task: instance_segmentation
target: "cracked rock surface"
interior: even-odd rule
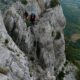
[[[13,4],[10,8],[6,10],[3,16],[0,14],[0,79],[3,80],[56,80],[56,77],[62,69],[66,60],[65,55],[65,44],[63,30],[65,26],[66,23],[61,6],[59,5],[53,8],[45,8],[45,2],[41,3],[40,2],[39,0],[28,0],[28,1],[27,5],[24,5],[20,2],[19,1]],[[28,26],[28,23],[27,25],[23,15],[25,11],[28,11],[29,15],[31,12],[31,8],[33,4],[35,7],[36,16],[41,15],[38,22],[33,26]],[[51,0],[47,1],[50,2],[50,1]],[[16,27],[15,28],[15,29],[12,28]]]
[[[3,20],[1,13],[0,14],[0,79],[3,80],[22,80],[20,79],[26,80],[30,80],[29,70],[28,66],[28,62],[27,57],[25,57],[24,53],[19,49],[8,34],[6,30],[4,25]]]

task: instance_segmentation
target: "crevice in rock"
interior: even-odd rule
[[[36,53],[38,60],[40,57],[40,51],[41,53],[40,42],[38,40],[36,43]]]
[[[63,71],[60,71],[58,75],[57,76],[56,80],[63,80],[63,79],[65,75]]]
[[[32,55],[30,58],[30,61],[34,62],[35,59]]]
[[[47,67],[43,58],[41,58],[40,61],[40,65],[43,70],[47,69],[45,68]]]
[[[5,39],[5,45],[9,43],[9,40],[7,39]]]
[[[61,34],[58,30],[58,32],[56,32],[55,40],[59,40],[61,38]]]
[[[51,36],[54,37],[54,32],[53,30]]]

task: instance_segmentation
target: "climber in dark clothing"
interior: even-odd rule
[[[34,32],[33,28],[35,24],[35,20],[36,16],[34,13],[31,13],[30,18],[30,25],[31,25],[30,29],[32,34],[34,34]]]
[[[30,16],[30,19],[31,25],[34,25],[35,23],[36,16],[33,12]]]
[[[30,18],[31,30],[32,34],[33,32],[33,28],[37,22],[38,20],[39,22],[39,15],[38,17],[35,13],[31,13],[29,20]]]

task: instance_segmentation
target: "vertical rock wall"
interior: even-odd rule
[[[15,48],[16,47],[11,47],[13,44],[16,46],[17,44],[16,50],[20,51],[18,52],[13,52],[10,57],[10,52],[8,57],[13,58],[11,63],[12,63],[10,68],[11,68],[12,71],[9,72],[9,75],[12,76],[12,80],[56,80],[56,76],[57,76],[64,66],[65,60],[66,62],[65,53],[65,44],[63,30],[65,26],[66,20],[65,22],[65,17],[64,17],[62,9],[60,5],[55,6],[57,7],[51,8],[46,9],[45,4],[45,2],[42,3],[38,0],[28,0],[28,1],[27,5],[24,5],[19,2],[17,2],[14,4],[7,10],[6,11],[4,15],[4,24],[0,24],[2,25],[6,24],[5,25],[2,29],[6,31],[6,36],[7,34],[11,41],[8,41],[12,43],[10,46],[10,48],[12,48],[9,50],[14,50]],[[39,17],[39,21],[33,26],[28,26],[28,23],[27,25],[23,15],[25,11],[28,11],[28,13],[31,13],[32,4],[36,6],[35,11],[36,9],[36,15],[43,15]],[[21,55],[21,57],[19,57],[19,60],[17,60],[17,56],[19,56]],[[21,49],[24,53],[23,53],[18,49]],[[21,61],[22,58],[23,60],[23,62],[19,62]],[[26,65],[21,65],[24,63]],[[4,52],[5,56],[6,55],[5,53],[7,52]],[[11,38],[9,37],[10,35],[11,37]],[[27,60],[24,59],[27,58]],[[7,31],[5,30],[7,29]],[[3,32],[2,34],[4,34]],[[12,40],[13,38],[13,42]],[[6,77],[8,77],[7,75]],[[7,80],[6,78],[5,80]],[[6,26],[6,29],[5,28]],[[27,62],[29,63],[26,63]]]

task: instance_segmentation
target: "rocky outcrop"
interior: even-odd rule
[[[24,53],[19,49],[10,37],[7,32],[4,25],[1,13],[0,14],[0,79],[3,80],[22,80],[20,79],[27,80],[31,80],[30,77],[29,73],[28,62],[27,57],[25,57]]]
[[[25,5],[25,9],[29,14],[33,13],[37,14],[35,15],[37,16],[41,14],[41,9],[37,1],[35,0],[28,0],[28,2],[26,6]]]
[[[61,70],[64,65],[64,64],[66,60],[64,52],[65,50],[65,43],[64,38],[63,31],[65,24],[65,18],[63,14],[61,6],[56,6],[53,10],[52,8],[46,9],[46,12],[44,13],[43,14],[39,21],[37,23],[34,27],[30,26],[28,28],[22,16],[23,15],[19,13],[17,8],[14,6],[15,4],[8,10],[6,11],[4,19],[5,24],[6,28],[7,29],[9,34],[10,34],[14,41],[18,46],[26,55],[27,56],[28,56],[29,61],[29,65],[31,76],[34,77],[35,80],[39,79],[42,80],[55,80],[55,75],[56,77]],[[25,7],[29,5],[30,6],[32,6],[32,4],[29,0],[29,3],[24,7],[22,11],[24,11]],[[40,11],[39,8],[36,8],[36,11]],[[39,6],[37,2],[36,2],[35,6]],[[13,32],[12,31],[12,30],[15,25],[15,28]],[[37,13],[38,16],[41,13]],[[18,4],[17,2],[16,4],[18,8],[20,5],[18,7],[17,3]],[[33,3],[35,3],[34,0]],[[28,8],[27,11],[29,11]],[[30,10],[30,7],[29,8]]]
[[[57,77],[62,70],[64,66],[66,60],[65,55],[65,44],[63,30],[65,26],[66,23],[61,6],[59,5],[58,5],[53,8],[47,8],[47,10],[45,6],[46,2],[47,1],[43,1],[43,5],[39,0],[28,0],[27,6],[20,3],[19,1],[14,4],[8,9],[5,11],[4,18],[4,24],[2,18],[1,18],[0,19],[0,50],[0,62],[0,71],[1,75],[0,76],[2,80],[56,80]],[[41,15],[39,21],[36,22],[35,26],[28,25],[27,21],[25,21],[24,16],[24,12],[27,11],[28,11],[29,14],[31,14],[31,10],[33,5],[34,5],[36,14],[37,16]],[[4,75],[5,73],[7,75]],[[49,1],[51,0],[46,0]],[[65,80],[68,78],[64,79]],[[0,18],[1,16],[0,14]],[[4,25],[5,23],[5,27]],[[6,26],[6,30],[5,28]],[[3,64],[2,62],[3,60]],[[4,79],[3,77],[4,76]]]

